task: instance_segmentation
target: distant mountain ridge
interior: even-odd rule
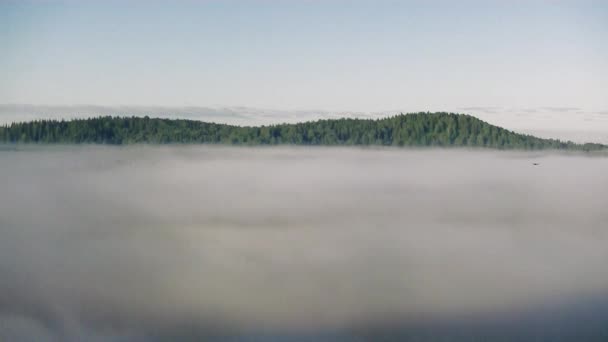
[[[66,121],[50,120],[39,120],[0,126],[0,142],[11,144],[20,143],[68,144],[172,144],[280,145],[313,145],[336,146],[340,145],[401,146],[422,147],[426,146],[449,147],[481,147],[501,149],[537,149],[598,150],[608,148],[601,144],[578,144],[520,134],[495,126],[469,115],[441,112],[435,113],[422,112],[399,115],[380,119],[359,119],[355,118],[329,119],[290,124],[282,124],[263,126],[239,126],[190,120],[141,117],[114,117],[110,116]]]

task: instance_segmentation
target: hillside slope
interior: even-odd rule
[[[403,114],[381,119],[337,119],[298,123],[251,127],[244,127],[189,120],[140,117],[103,117],[66,121],[42,120],[6,125],[0,128],[0,142],[9,143],[37,143],[70,144],[92,143],[99,144],[118,144],[151,143],[158,144],[175,143],[198,144],[267,145],[283,144],[302,145],[370,145],[397,146],[455,146],[484,147],[502,149],[549,149],[594,150],[603,149],[607,146],[596,144],[577,144],[550,139],[544,139],[516,133],[487,123],[469,115],[446,113],[415,113]]]

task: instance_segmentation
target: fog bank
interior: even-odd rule
[[[0,340],[117,340],[216,339],[240,336],[284,336],[315,339],[374,339],[375,334],[433,340],[440,334],[461,337],[519,334],[525,338],[545,336],[602,340],[608,333],[604,323],[608,320],[608,210],[608,158],[584,155],[452,150],[422,150],[315,148],[135,147],[29,147],[0,154]]]

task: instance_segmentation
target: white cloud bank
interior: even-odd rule
[[[563,341],[602,340],[608,315],[608,238],[605,199],[608,194],[608,158],[531,153],[339,148],[97,147],[29,147],[18,152],[0,150],[0,340],[99,341],[202,340],[205,334],[336,331],[364,335],[351,341],[374,340],[404,341],[408,338],[365,338],[366,329],[391,336],[391,329],[409,333],[422,330],[425,340],[558,340]],[[455,326],[442,337],[442,321]],[[350,339],[325,338],[329,341]]]

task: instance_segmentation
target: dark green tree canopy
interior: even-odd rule
[[[101,117],[68,121],[42,120],[6,125],[0,128],[0,142],[7,143],[92,144],[127,144],[142,143],[165,144],[171,143],[194,144],[269,145],[285,144],[296,145],[372,145],[395,146],[457,146],[480,147],[503,149],[552,149],[597,150],[607,147],[600,144],[578,144],[551,139],[543,139],[510,131],[490,124],[468,115],[441,112],[403,114],[381,119],[342,119],[322,120],[292,124],[282,124],[266,126],[238,126],[189,120],[140,117]]]

